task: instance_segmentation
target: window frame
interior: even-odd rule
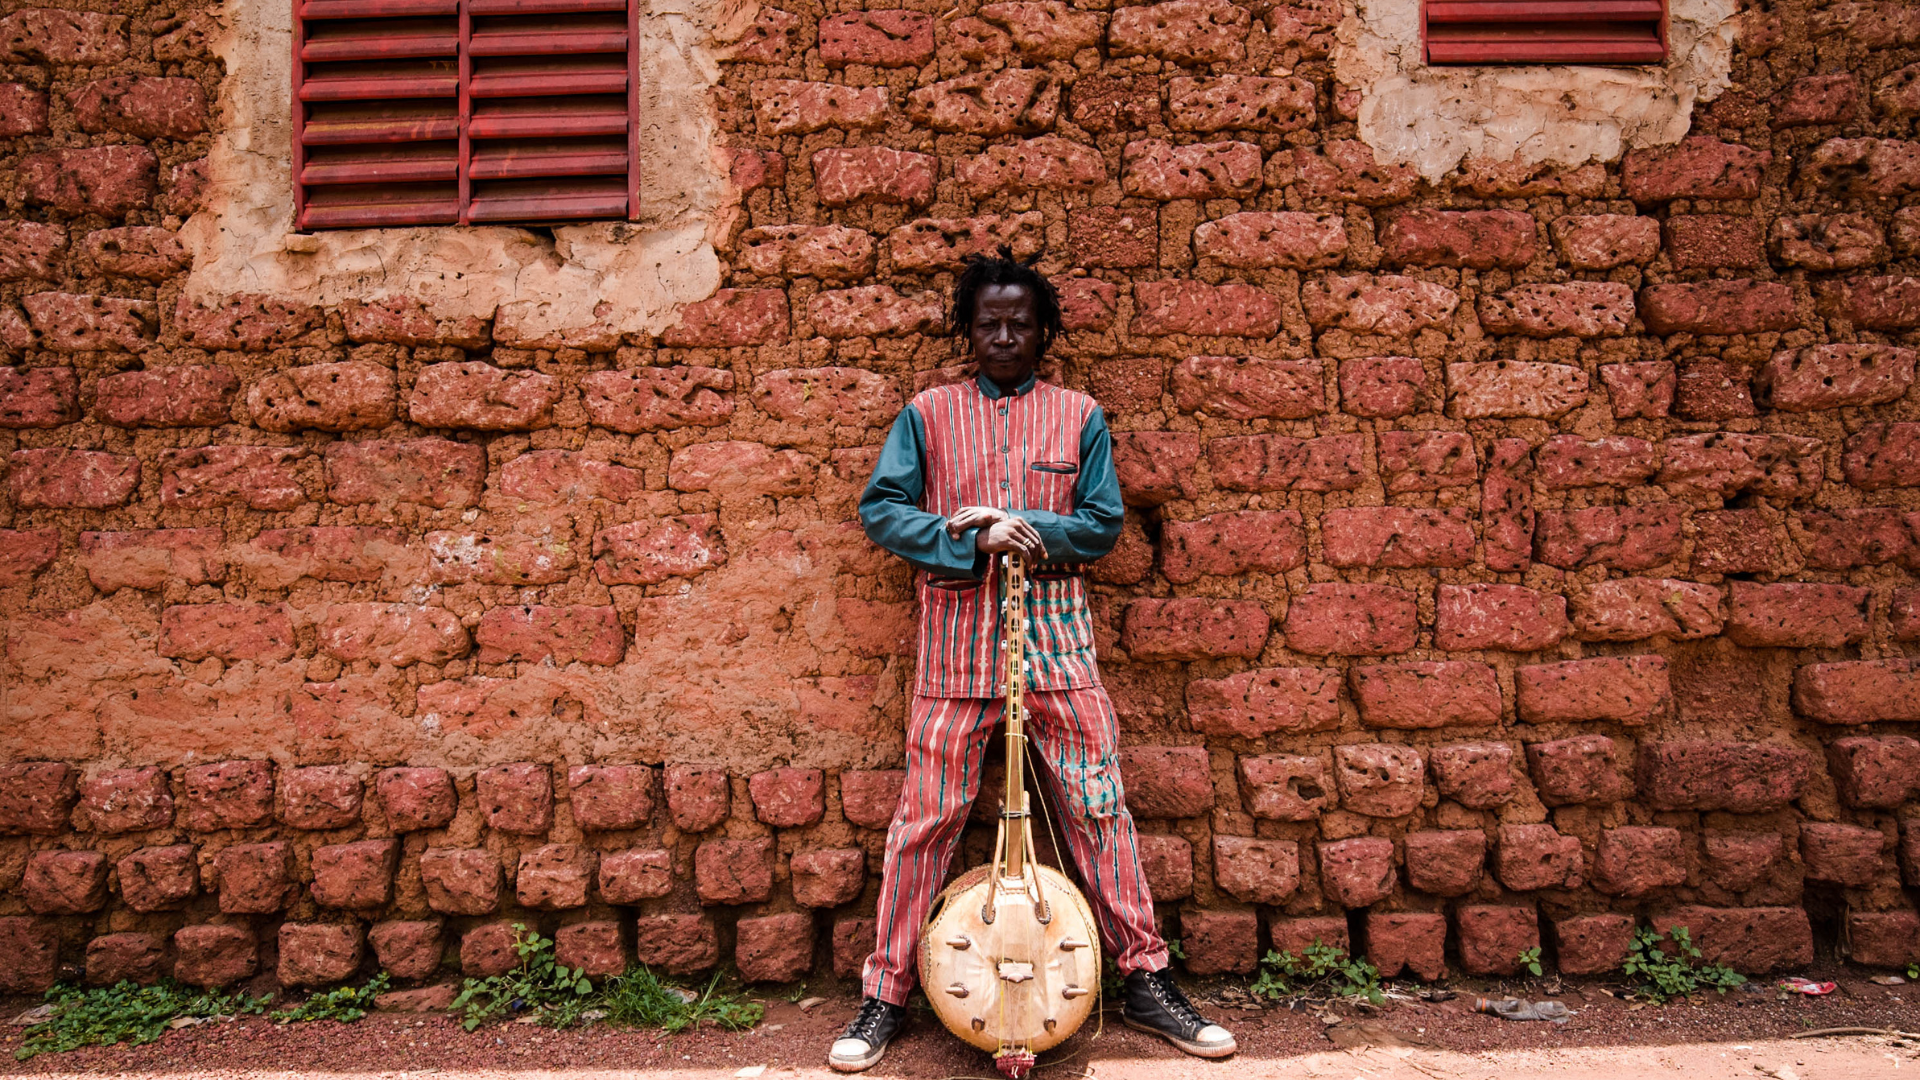
[[[1664,65],[1672,57],[1669,36],[1669,5],[1667,0],[1651,0],[1659,5],[1658,19],[1624,17],[1628,8],[1645,4],[1650,0],[1421,0],[1421,55],[1424,65],[1437,68],[1488,66],[1506,67],[1563,65],[1648,67]],[[1502,50],[1492,37],[1478,43],[1469,35],[1460,35],[1454,48],[1469,54],[1453,58],[1434,59],[1432,7],[1437,4],[1457,8],[1507,8],[1513,10],[1480,20],[1446,18],[1439,25],[1457,26],[1530,25],[1643,25],[1652,22],[1659,55],[1636,57],[1608,56],[1578,40],[1542,41],[1525,56],[1498,56]],[[1527,8],[1589,8],[1596,17],[1587,21],[1554,14],[1527,20],[1513,17]],[[1609,7],[1622,14],[1607,17]],[[1503,51],[1522,52],[1518,47]]]

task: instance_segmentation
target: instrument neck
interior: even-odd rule
[[[1023,699],[1026,680],[1026,580],[1023,562],[1017,554],[1005,557],[1005,591],[1002,641],[1006,659],[1006,764],[1007,786],[1002,825],[1005,834],[1006,876],[1014,878],[1023,874],[1030,825],[1025,784],[1025,716]]]

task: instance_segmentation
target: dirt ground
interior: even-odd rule
[[[1841,983],[1832,996],[1805,999],[1749,990],[1660,1006],[1615,1000],[1602,982],[1455,983],[1452,1001],[1395,1000],[1379,1010],[1306,1001],[1293,1008],[1253,1009],[1237,984],[1197,982],[1192,988],[1211,1015],[1235,1029],[1243,1050],[1229,1062],[1200,1062],[1120,1025],[1110,1002],[1100,1031],[1091,1023],[1063,1047],[1044,1056],[1034,1080],[1192,1080],[1247,1076],[1355,1080],[1518,1080],[1541,1076],[1579,1080],[1683,1076],[1690,1080],[1855,1080],[1862,1077],[1920,1077],[1920,1037],[1855,1036],[1790,1039],[1795,1034],[1834,1026],[1920,1031],[1920,985],[1880,986],[1857,973],[1809,972]],[[707,1030],[676,1037],[601,1027],[559,1032],[524,1023],[487,1027],[469,1034],[445,1016],[378,1013],[355,1025],[316,1023],[280,1026],[259,1018],[176,1030],[150,1046],[100,1048],[15,1062],[21,1028],[0,1030],[0,1075],[274,1080],[432,1076],[442,1080],[564,1077],[595,1080],[654,1073],[692,1080],[825,1080],[824,1052],[857,1003],[837,993],[808,1008],[773,998],[759,1027],[737,1035]],[[931,1013],[920,1012],[871,1077],[922,1080],[996,1080],[989,1061],[944,1033]],[[1553,997],[1575,1010],[1567,1024],[1515,1023],[1472,1012],[1472,999],[1479,994]],[[5,1002],[15,1012],[32,1001]]]

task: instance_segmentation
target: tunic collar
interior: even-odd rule
[[[1034,387],[1038,373],[1032,374],[1009,394],[983,372],[976,376],[976,385],[986,398],[996,400],[1008,395],[1018,397],[1027,393]]]

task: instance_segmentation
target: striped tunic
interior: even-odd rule
[[[1047,548],[1047,561],[1033,573],[1029,591],[1029,688],[1038,691],[1080,689],[1100,685],[1085,584],[1077,565],[1105,555],[1117,538],[1123,512],[1104,418],[1091,397],[1033,379],[1010,394],[982,377],[918,394],[897,420],[861,504],[861,519],[871,539],[916,565],[920,620],[915,694],[943,698],[991,698],[1003,695],[999,642],[999,578],[996,561],[974,551],[975,532],[947,538],[944,520],[966,505],[986,505],[1013,511],[1036,526]]]

